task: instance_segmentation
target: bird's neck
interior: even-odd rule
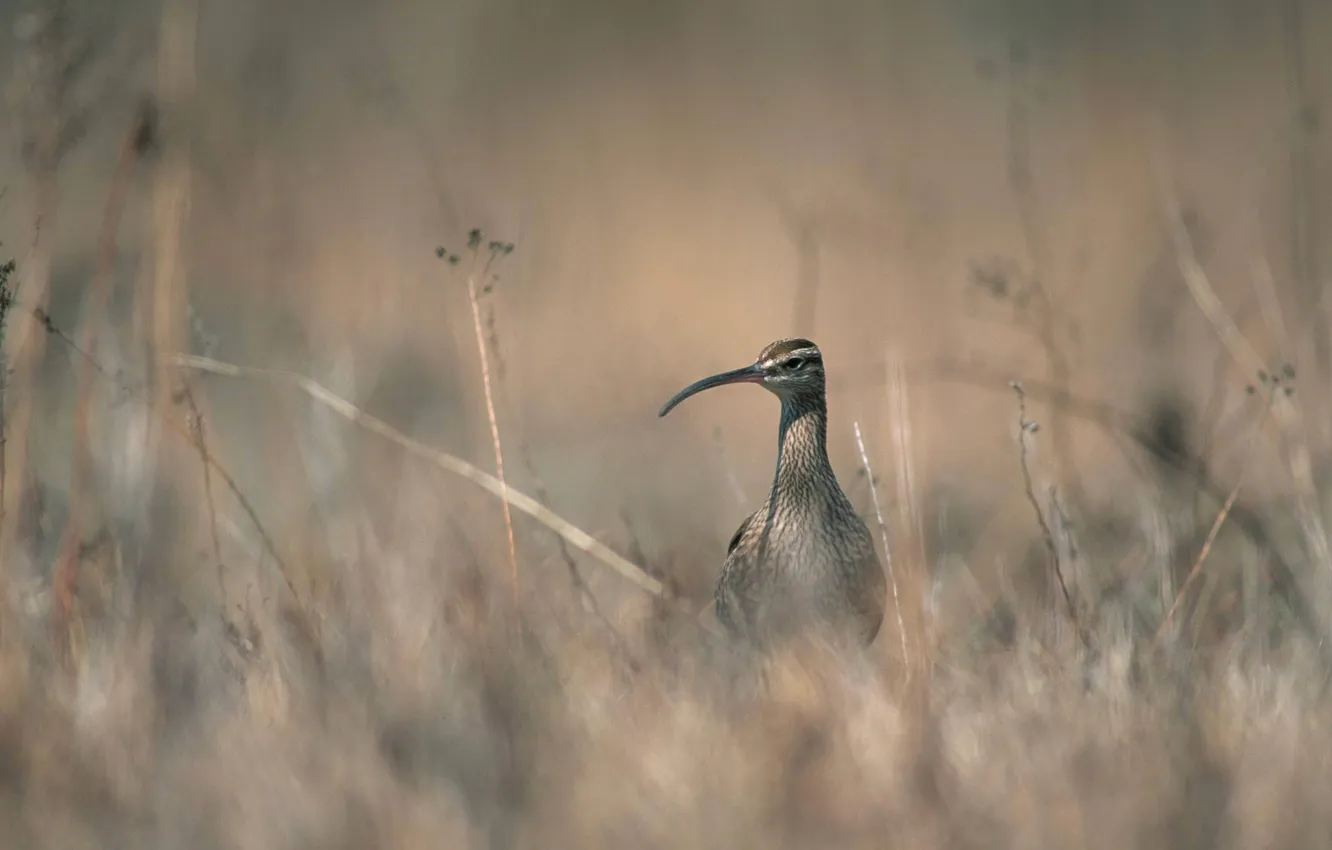
[[[831,468],[827,454],[827,412],[825,398],[819,396],[783,398],[778,443],[778,460],[771,497],[774,502],[783,494],[802,494],[808,492],[806,485],[812,478],[822,478],[830,474]]]

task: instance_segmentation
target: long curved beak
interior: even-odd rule
[[[675,407],[687,398],[708,389],[728,384],[741,383],[755,383],[762,382],[765,373],[757,363],[745,367],[725,372],[702,379],[691,384],[683,389],[667,402],[660,411],[659,417],[664,417]]]

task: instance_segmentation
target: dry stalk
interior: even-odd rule
[[[1318,181],[1321,142],[1318,129],[1317,95],[1310,85],[1311,78],[1315,79],[1305,45],[1307,18],[1301,0],[1286,0],[1282,5],[1283,52],[1287,105],[1294,120],[1289,135],[1290,214],[1289,223],[1291,276],[1300,293],[1300,304],[1311,313],[1322,312],[1322,322],[1311,321],[1317,375],[1323,380],[1332,377],[1327,371],[1332,368],[1332,342],[1329,338],[1328,318],[1324,281],[1319,274],[1322,228]]]
[[[83,507],[88,495],[91,456],[88,420],[94,367],[90,359],[85,361],[79,375],[73,421],[73,475],[69,498],[69,512],[53,577],[53,599],[55,609],[52,626],[58,646],[63,646],[67,637],[82,538]],[[83,318],[83,339],[80,348],[87,353],[93,351],[98,326],[102,320],[114,272],[117,235],[122,212],[133,181],[133,173],[140,156],[152,138],[154,117],[151,108],[143,108],[136,117],[134,124],[122,142],[101,226],[98,262],[91,284],[87,310]]]
[[[1021,378],[1021,382],[1028,399],[1060,407],[1072,417],[1096,427],[1122,447],[1132,444],[1154,454],[1159,454],[1161,449],[1144,426],[1142,418],[1101,400],[1079,396],[1057,389],[1038,379]],[[912,380],[920,382],[958,383],[989,391],[1011,391],[1012,379],[999,370],[978,364],[944,361],[914,365],[909,369]],[[1199,455],[1195,455],[1177,469],[1193,477],[1202,488],[1219,499],[1223,499],[1228,488],[1217,485],[1200,466]],[[1227,427],[1212,437],[1211,444],[1220,445],[1238,438],[1241,430],[1250,427],[1246,419],[1232,417]]]
[[[1085,648],[1090,650],[1092,646],[1089,634],[1084,629],[1065,579],[1060,556],[1053,534],[1037,499],[1029,462],[1029,436],[1038,429],[1038,425],[1027,418],[1025,390],[1020,382],[1014,381],[1010,385],[1018,398],[1020,463],[1024,484],[1025,494],[1036,516],[1057,582],[1067,608],[1067,613]]]
[[[1152,641],[1153,651],[1159,647],[1172,617],[1182,601],[1189,586],[1200,573],[1202,567],[1222,527],[1232,512],[1246,476],[1254,459],[1253,449],[1260,432],[1256,426],[1246,442],[1247,455],[1241,468],[1238,479],[1227,495],[1212,524],[1197,557],[1176,594]],[[1266,399],[1266,407],[1270,408],[1276,396],[1280,394],[1280,386],[1271,386],[1268,391]]]
[[[630,670],[637,671],[639,664],[620,633],[603,611],[597,598],[583,577],[576,560],[573,556],[564,537],[557,535],[556,538],[560,555],[567,568],[571,583],[586,612],[596,619],[609,634],[615,650],[626,662]],[[552,502],[541,478],[537,473],[535,466],[525,445],[520,443],[520,454],[531,477],[537,498],[542,505],[548,508]]]
[[[187,426],[183,443],[164,438],[163,423],[178,431],[177,387],[171,357],[189,348],[185,331],[188,296],[188,231],[192,190],[191,140],[194,120],[191,110],[196,91],[196,46],[198,26],[198,0],[156,0],[157,18],[154,94],[161,116],[161,138],[152,177],[146,236],[148,267],[136,283],[134,327],[145,374],[150,416],[142,433],[141,453],[152,472],[150,487],[156,490],[166,487],[193,494],[198,486],[194,470],[197,448]],[[191,512],[185,536],[202,540],[205,534],[199,514]],[[184,575],[176,575],[172,581],[188,580]]]
[[[5,504],[5,483],[6,479],[5,452],[6,435],[8,434],[5,404],[6,377],[8,372],[4,355],[4,337],[13,324],[10,318],[11,310],[14,305],[14,292],[10,285],[10,278],[16,267],[14,260],[0,261],[0,512]],[[0,192],[1,199],[4,192]]]
[[[176,352],[184,350],[182,328],[185,309],[182,252],[183,235],[190,204],[191,176],[185,111],[195,92],[195,47],[197,31],[197,0],[162,0],[158,57],[158,96],[164,111],[165,130],[167,138],[156,178],[153,200],[154,228],[154,259],[151,301],[155,409],[161,415],[171,406],[173,370],[169,360]]]
[[[887,376],[889,415],[894,445],[898,461],[896,469],[899,510],[903,531],[908,542],[906,565],[902,577],[909,599],[916,599],[912,611],[916,627],[915,642],[920,651],[917,659],[923,668],[930,662],[926,648],[935,644],[930,631],[937,625],[926,616],[925,594],[930,580],[922,517],[919,508],[915,464],[915,454],[905,366],[894,353],[887,356]]]
[[[27,49],[32,52],[33,79],[25,107],[31,153],[27,174],[33,185],[32,233],[28,250],[21,262],[19,292],[44,308],[49,298],[56,217],[59,197],[58,171],[66,149],[63,139],[70,116],[70,38],[66,0],[50,0],[41,4],[37,12],[40,23]],[[4,447],[7,484],[4,503],[0,507],[0,564],[5,564],[17,548],[22,502],[27,491],[30,436],[38,372],[43,358],[45,337],[39,333],[29,340],[24,328],[17,328],[4,339],[4,364],[10,371],[5,382],[7,439]]]
[[[1204,270],[1196,255],[1183,215],[1179,199],[1168,177],[1163,159],[1158,153],[1155,160],[1160,198],[1166,217],[1177,265],[1185,284],[1197,305],[1244,374],[1251,376],[1266,368],[1266,364],[1235,325],[1212,288]]]
[[[1226,501],[1218,512],[1201,549],[1158,629],[1152,642],[1152,649],[1156,650],[1160,646],[1168,626],[1176,610],[1181,603],[1187,590],[1200,571],[1222,526],[1229,515],[1243,484],[1244,473],[1243,471],[1228,495]]]
[[[631,671],[637,671],[639,664],[615,626],[604,613],[597,598],[586,581],[564,538],[556,534],[559,554],[567,569],[571,584],[585,611],[599,622],[610,636],[615,651],[624,660]],[[488,306],[486,321],[489,346],[495,357],[497,382],[503,387],[506,373],[498,335],[496,312],[492,301]],[[551,508],[551,500],[542,478],[538,473],[525,440],[519,438],[518,445],[519,456],[531,478],[537,500],[547,508]],[[490,261],[483,272],[483,277],[488,273],[491,265],[498,255],[506,250],[503,246],[492,244]]]
[[[1272,272],[1265,258],[1260,255],[1251,260],[1251,279],[1264,321],[1272,338],[1288,345],[1291,337],[1284,322]]]
[[[1011,55],[1007,111],[1008,183],[1013,196],[1020,227],[1030,266],[1030,287],[1036,312],[1034,332],[1046,356],[1048,379],[1051,385],[1066,392],[1071,385],[1071,365],[1058,341],[1056,308],[1046,286],[1045,278],[1051,266],[1042,224],[1042,213],[1033,168],[1031,112],[1037,82],[1031,78],[1032,61],[1024,49]],[[1070,488],[1075,501],[1082,492],[1065,413],[1060,407],[1052,410],[1051,444],[1053,453],[1055,479],[1063,486]]]
[[[513,607],[516,613],[520,606],[515,538],[510,510],[510,503],[503,462],[503,455],[490,377],[489,362],[476,281],[476,268],[479,256],[480,231],[473,231],[469,244],[473,257],[466,283],[476,336],[485,401],[495,456],[500,493],[500,497],[507,537]],[[495,255],[492,250],[491,258],[486,264],[483,274],[488,272]]]
[[[211,471],[205,433],[205,423],[188,383],[183,383],[181,396],[188,406],[190,429],[201,460],[205,497],[209,518],[210,539],[212,544],[218,583],[219,599],[222,603],[221,607],[225,610],[226,590],[224,576],[224,568],[220,546],[217,517],[212,490]]]
[[[1320,661],[1328,671],[1332,671],[1332,645],[1325,645],[1325,622],[1303,591],[1295,573],[1296,564],[1285,556],[1277,544],[1265,518],[1241,503],[1235,503],[1228,521],[1258,548],[1267,552],[1270,559],[1269,571],[1276,589],[1299,623],[1317,647]],[[1072,415],[1097,426],[1133,461],[1135,455],[1127,452],[1132,447],[1154,454],[1159,454],[1160,446],[1149,433],[1142,429],[1137,418],[1104,402],[1075,396],[1035,380],[1022,383],[1028,396],[1053,404],[1064,405]],[[1010,390],[1011,382],[996,371],[977,364],[961,364],[947,362],[918,365],[911,371],[915,380],[959,382],[987,390]],[[1170,459],[1171,467],[1188,477],[1196,486],[1219,502],[1224,502],[1229,488],[1216,482],[1198,456]],[[1247,424],[1237,419],[1236,427]],[[1213,441],[1222,442],[1221,436]]]
[[[226,469],[206,447],[206,444],[200,444],[199,449],[208,466],[220,476],[260,536],[265,550],[276,566],[281,577],[299,608],[304,610],[304,606],[291,578],[289,569],[279,554],[273,540],[262,523],[254,506],[244,494],[235,480]],[[188,438],[187,432],[173,420],[168,420],[168,425],[181,436]]]
[[[1178,196],[1167,169],[1166,160],[1158,145],[1154,150],[1153,165],[1161,204],[1166,216],[1178,267],[1185,284],[1200,310],[1210,323],[1243,374],[1254,376],[1267,373],[1267,366],[1236,326],[1212,287],[1194,249],[1191,237],[1185,224]],[[1279,427],[1288,465],[1295,485],[1301,520],[1316,563],[1323,570],[1332,569],[1332,554],[1322,517],[1301,415],[1285,392],[1274,394],[1268,410]]]
[[[208,466],[221,477],[260,536],[265,550],[276,566],[281,577],[296,601],[297,607],[302,607],[300,598],[290,578],[290,574],[273,541],[260,519],[256,510],[227,470],[205,447],[199,447],[189,430],[167,415],[162,421],[179,436],[195,445],[207,462]],[[86,361],[99,376],[134,400],[151,408],[151,400],[137,394],[103,366],[88,352],[82,349],[75,340],[55,325],[47,313],[39,309],[32,309],[31,314],[37,325],[50,335],[55,337]]]
[[[858,421],[853,421],[853,428],[865,473],[868,480],[874,510],[879,526],[895,614],[899,630],[903,662],[910,670],[910,658],[907,643],[907,636],[901,610],[899,590],[894,570],[886,523],[879,500],[873,472],[865,446]]]
[[[642,589],[657,596],[665,595],[665,587],[641,568],[611,550],[599,541],[528,496],[513,488],[501,485],[499,480],[464,460],[408,437],[389,424],[367,413],[306,376],[282,370],[238,366],[202,356],[180,355],[175,362],[180,367],[235,379],[260,381],[291,386],[330,408],[334,412],[361,427],[395,443],[405,450],[477,485],[556,532],[571,545],[598,560]]]

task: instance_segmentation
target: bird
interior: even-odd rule
[[[662,418],[687,398],[710,388],[741,383],[756,383],[777,396],[781,403],[775,472],[767,499],[732,534],[713,595],[717,618],[730,636],[755,645],[770,645],[815,628],[831,638],[867,648],[875,639],[883,622],[886,589],[885,578],[871,535],[836,478],[827,454],[826,380],[823,356],[816,343],[804,338],[784,338],[766,345],[752,364],[697,380],[678,392],[659,411]]]

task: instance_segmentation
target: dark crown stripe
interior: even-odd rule
[[[808,356],[816,357],[820,355],[817,347],[812,341],[802,338],[793,338],[776,341],[770,344],[760,353],[759,360],[763,362],[786,356],[798,351],[802,351]]]

